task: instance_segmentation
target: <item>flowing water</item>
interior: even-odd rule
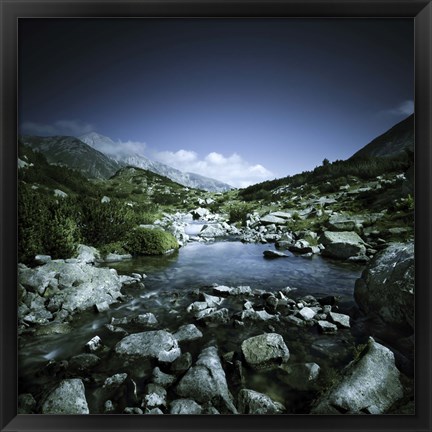
[[[145,287],[131,286],[125,289],[127,296],[124,302],[112,305],[109,311],[98,314],[88,311],[75,316],[71,324],[71,333],[40,336],[24,335],[20,338],[19,361],[21,391],[36,391],[37,386],[49,380],[43,371],[49,361],[67,360],[83,352],[85,343],[96,335],[100,336],[105,346],[112,348],[121,339],[121,335],[111,333],[104,326],[114,317],[134,316],[148,312],[155,313],[159,323],[158,328],[174,332],[182,324],[195,322],[186,312],[186,307],[197,299],[197,289],[211,293],[211,284],[233,286],[248,285],[254,290],[277,291],[286,287],[292,288],[293,298],[311,294],[318,297],[333,295],[340,296],[342,306],[346,310],[354,303],[353,294],[355,280],[360,276],[363,266],[337,262],[317,256],[307,258],[290,254],[288,258],[265,259],[262,252],[275,246],[259,244],[246,244],[236,241],[222,241],[210,243],[191,243],[174,253],[163,256],[141,257],[126,261],[105,265],[116,269],[119,274],[146,273]],[[239,329],[229,325],[204,329],[204,339],[198,342],[186,344],[182,349],[191,352],[195,361],[204,343],[212,340],[216,341],[222,353],[238,350],[243,339],[266,331],[274,331],[282,334],[291,352],[291,362],[319,361],[320,365],[329,361],[346,361],[344,355],[338,356],[338,349],[352,340],[349,330],[340,331],[337,335],[319,335],[315,329],[299,329],[277,321],[269,327],[269,323],[259,323]],[[248,375],[245,371],[246,380],[253,389],[264,391],[284,403],[291,401],[294,405],[298,395],[280,375],[281,371]],[[124,370],[134,375],[135,381],[144,383],[151,370],[151,365],[143,366],[143,371],[129,370],[113,360],[107,360],[96,371],[104,377]],[[226,298],[224,305],[232,314],[241,310],[241,304]],[[129,333],[143,331],[141,327],[127,327]],[[98,402],[90,395],[90,405],[97,406]],[[324,354],[324,359],[320,358],[325,351],[334,352],[335,356]]]

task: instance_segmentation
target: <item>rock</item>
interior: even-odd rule
[[[222,237],[228,234],[224,228],[223,228],[221,224],[214,224],[212,225],[204,225],[198,235],[201,237],[209,238]]]
[[[101,313],[110,309],[110,307],[107,301],[104,301],[104,302],[96,304],[95,303],[95,308],[98,313]]]
[[[183,414],[187,415],[196,414],[202,414],[202,407],[193,400],[191,399],[177,399],[172,401],[170,405],[170,414]]]
[[[297,317],[293,315],[292,315],[285,317],[284,320],[299,327],[304,327],[306,326],[306,322],[304,320]]]
[[[287,362],[289,358],[289,351],[284,341],[282,336],[276,333],[268,333],[249,338],[242,342],[241,349],[246,362],[250,366],[255,369],[270,369],[279,366],[283,363]]]
[[[33,414],[36,407],[36,401],[33,396],[32,394],[28,393],[24,394],[20,394],[18,397],[18,414]]]
[[[176,390],[178,395],[185,398],[190,398],[200,403],[211,402],[221,413],[232,413],[236,415],[237,411],[233,403],[232,395],[229,392],[225,374],[218,355],[216,347],[210,346],[201,352],[196,363],[183,377],[177,386]]]
[[[42,265],[47,263],[52,260],[50,255],[36,255],[35,258],[34,257],[36,263]]]
[[[159,385],[163,387],[168,387],[173,384],[176,380],[176,377],[172,375],[162,372],[159,367],[155,367],[153,370],[152,375],[152,382]]]
[[[123,414],[136,415],[140,415],[144,414],[142,410],[143,409],[141,409],[137,407],[127,407],[123,410]]]
[[[100,255],[99,251],[95,248],[90,246],[82,245],[84,244],[79,244],[77,248],[77,254],[76,259],[77,257],[78,262],[87,263],[85,264],[94,263],[101,258]]]
[[[213,287],[213,293],[221,296],[226,297],[230,295],[251,295],[252,291],[250,287],[248,286],[229,287],[221,285]]]
[[[301,318],[307,321],[312,319],[315,317],[316,313],[314,310],[308,307],[302,307],[298,313],[298,314]]]
[[[277,315],[272,315],[267,312],[268,311],[262,310],[256,311],[252,309],[248,309],[241,312],[241,319],[243,320],[260,321],[265,321],[278,319]]]
[[[344,231],[340,232],[335,232],[325,231],[320,238],[320,241],[326,248],[322,251],[322,255],[338,259],[347,259],[355,256],[359,257],[359,256],[363,257],[366,253],[366,247],[362,239],[354,232],[348,232]]]
[[[402,386],[399,379],[399,372],[395,366],[393,352],[369,338],[368,345],[357,360],[353,361],[343,370],[341,380],[324,393],[310,413],[317,414],[359,414],[363,413],[378,414],[384,414],[394,402],[402,398],[403,394]]]
[[[278,218],[287,219],[291,219],[292,217],[292,213],[289,212],[278,211],[270,213],[270,216],[273,216]]]
[[[205,293],[201,293],[200,296],[203,301],[207,303],[208,307],[216,307],[220,305],[223,303],[224,299],[220,297],[210,295]]]
[[[61,198],[65,198],[69,195],[63,191],[59,190],[60,189],[55,189],[54,192],[54,196],[57,197]]]
[[[414,293],[415,289],[414,278],[415,271],[414,252],[414,242],[407,243],[396,243],[392,244],[377,254],[364,271],[360,279],[356,281],[354,293],[355,299],[361,310],[370,316],[377,314],[387,325],[401,328],[410,329],[413,333],[414,325]]]
[[[167,393],[165,389],[161,386],[157,384],[151,383],[146,386],[145,393],[142,403],[142,407],[145,407],[146,409],[150,409],[162,406],[166,406],[166,401]]]
[[[348,315],[332,312],[330,312],[329,315],[330,320],[339,327],[342,328],[350,328],[350,318]]]
[[[109,197],[105,196],[104,195],[101,199],[101,203],[109,203],[111,200]]]
[[[208,306],[207,302],[198,302],[198,301],[189,305],[186,310],[188,313],[197,314],[197,312],[203,311],[209,308],[209,304]]]
[[[203,337],[203,335],[201,331],[193,324],[188,324],[181,326],[173,335],[173,336],[178,342],[191,341],[199,339]]]
[[[97,365],[101,360],[99,357],[94,354],[88,353],[83,353],[85,354],[80,354],[73,357],[71,359],[69,362],[69,366],[71,369],[75,369],[79,371],[89,370],[90,369]]]
[[[284,257],[288,257],[288,255],[282,252],[277,251],[273,250],[265,250],[263,253],[264,257],[267,258],[275,258]]]
[[[200,321],[204,321],[207,326],[215,326],[228,323],[229,321],[229,314],[228,309],[224,308],[221,309],[213,312],[213,308],[208,308],[210,309],[205,309],[212,311],[209,313],[204,315],[199,318]]]
[[[365,219],[358,216],[349,216],[336,214],[332,214],[328,220],[327,224],[329,228],[338,231],[359,231],[362,227],[363,222],[364,224]]]
[[[85,346],[86,350],[90,352],[94,352],[98,350],[102,347],[102,342],[100,337],[96,335],[89,341],[85,344]]]
[[[244,414],[280,414],[285,411],[285,407],[281,403],[273,401],[270,397],[264,394],[248,389],[241,389],[238,395],[238,405],[239,413]]]
[[[104,413],[112,413],[115,409],[113,402],[110,400],[106,400],[104,404]]]
[[[102,389],[109,392],[111,392],[114,390],[116,390],[124,383],[128,376],[127,373],[119,373],[107,378],[104,382]]]
[[[121,356],[128,357],[132,359],[145,358],[154,358],[162,362],[170,363],[180,356],[181,352],[177,341],[172,334],[162,330],[131,334],[122,339],[115,347],[116,354]]]
[[[337,327],[336,325],[324,320],[319,320],[317,321],[318,327],[322,333],[328,334],[332,334],[337,332]]]
[[[71,324],[67,323],[49,322],[51,323],[41,325],[37,327],[34,334],[38,336],[42,336],[58,334],[67,334],[71,332],[72,330]]]
[[[158,322],[154,314],[150,312],[149,313],[141,314],[136,317],[131,321],[136,324],[152,327],[158,324]]]
[[[209,215],[210,211],[208,209],[202,208],[199,208],[192,210],[189,212],[192,216],[194,220],[202,219]]]
[[[184,353],[173,362],[170,367],[171,372],[178,374],[182,374],[188,370],[192,365],[192,356],[189,352],[185,352],[187,353]]]
[[[60,383],[47,397],[43,402],[41,410],[42,414],[89,414],[89,410],[86,398],[84,385],[81,379],[68,379],[60,382]]]
[[[286,219],[268,214],[260,219],[260,223],[263,225],[275,224],[278,225],[285,225],[287,221],[286,220]]]
[[[56,284],[58,281],[54,282],[57,272],[53,270],[48,270],[46,265],[32,269],[27,267],[18,269],[18,277],[19,281],[24,288],[29,291],[43,295],[50,284]],[[50,262],[49,260],[47,264]]]
[[[313,250],[311,246],[308,241],[307,241],[303,239],[301,240],[296,241],[294,245],[289,246],[289,251],[304,254],[312,252]]]

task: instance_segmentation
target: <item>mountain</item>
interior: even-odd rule
[[[369,157],[384,157],[395,156],[406,150],[414,151],[414,113],[404,120],[394,126],[386,132],[376,138],[353,155],[350,159]]]
[[[32,136],[20,136],[19,143],[43,154],[49,163],[62,166],[66,166],[76,170],[89,177],[105,179],[110,177],[123,166],[120,163],[112,159],[83,142],[77,138],[69,136],[52,136],[48,137]]]
[[[79,139],[90,146],[116,159],[122,166],[133,166],[151,171],[152,172],[167,177],[181,185],[193,188],[201,189],[212,192],[223,192],[232,189],[230,185],[211,178],[188,172],[184,172],[159,162],[150,159],[142,155],[122,153],[118,145],[110,138],[94,132],[80,136]]]

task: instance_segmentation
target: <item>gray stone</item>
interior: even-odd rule
[[[43,402],[41,410],[42,414],[89,414],[89,410],[86,398],[84,385],[81,379],[69,379],[61,381],[59,385],[51,392]]]
[[[98,350],[102,347],[102,342],[100,337],[96,335],[89,341],[85,344],[85,348],[90,352],[94,352]]]
[[[177,386],[176,390],[178,395],[185,398],[190,398],[200,403],[211,402],[221,413],[238,413],[233,403],[232,395],[230,394],[226,380],[226,377],[219,358],[216,347],[212,346],[205,349],[201,352],[195,365],[186,373]]]
[[[354,232],[348,232],[344,231],[340,232],[335,232],[325,231],[320,238],[320,242],[326,247],[322,252],[322,256],[327,256],[338,259],[347,259],[356,256],[365,256],[366,252],[366,247],[362,239]]]
[[[285,225],[287,221],[286,220],[285,218],[279,217],[272,215],[268,214],[260,219],[260,223],[264,225],[274,224],[279,225]]]
[[[342,328],[350,328],[350,318],[348,315],[332,312],[330,312],[329,315],[330,320],[339,327]]]
[[[239,413],[244,414],[280,414],[285,411],[285,407],[281,403],[274,401],[268,396],[264,394],[248,389],[241,389],[238,395],[238,405]]]
[[[154,358],[162,362],[170,363],[180,356],[181,352],[177,341],[172,334],[162,330],[156,331],[149,331],[130,335],[121,340],[115,347],[116,354],[134,359],[143,358]]]
[[[214,311],[212,309],[214,308],[210,308],[205,311],[210,310],[212,311],[211,312],[200,317],[199,320],[204,322],[208,326],[215,326],[228,323],[229,321],[229,314],[228,309],[224,308]]]
[[[191,341],[199,339],[203,337],[203,335],[201,331],[193,324],[188,324],[181,326],[173,335],[173,336],[178,342]]]
[[[34,411],[36,407],[36,401],[33,396],[32,394],[28,393],[24,394],[20,394],[18,397],[18,414],[29,414],[34,413]]]
[[[360,279],[356,281],[354,293],[355,300],[361,309],[368,315],[378,314],[381,319],[390,326],[414,328],[414,293],[415,289],[414,276],[415,272],[414,253],[414,242],[407,243],[394,243],[376,255],[364,271]]]
[[[35,258],[35,262],[38,264],[42,265],[47,263],[52,260],[50,255],[36,255]]]
[[[140,415],[144,414],[142,410],[143,409],[141,409],[137,407],[127,407],[123,410],[123,414],[136,415]]]
[[[353,414],[369,413],[378,414],[384,414],[394,402],[402,398],[403,394],[402,386],[399,379],[399,372],[395,365],[393,352],[369,338],[369,342],[363,353],[343,370],[341,379],[321,396],[312,410],[312,414],[338,414],[342,413]]]
[[[163,387],[168,387],[173,384],[176,380],[176,377],[172,375],[162,372],[159,367],[155,367],[153,370],[152,375],[152,382],[159,385]]]
[[[185,352],[187,353],[184,353],[173,362],[170,367],[171,372],[178,374],[182,374],[188,370],[192,365],[192,356],[189,352]]]
[[[267,258],[273,258],[288,257],[288,255],[282,252],[273,250],[265,250],[263,253],[264,257]]]
[[[79,262],[88,263],[94,263],[101,258],[99,252],[96,248],[92,247],[81,244],[77,246],[77,255],[76,257]]]
[[[307,321],[312,319],[315,317],[316,313],[314,310],[308,307],[302,307],[298,313],[298,314],[302,319],[307,320]]]
[[[104,382],[103,386],[103,390],[110,391],[116,390],[117,389],[124,383],[128,376],[127,373],[119,373],[107,378]]]
[[[110,309],[110,307],[107,301],[104,301],[104,302],[96,304],[95,307],[96,311],[99,313],[101,313]]]
[[[267,311],[263,310],[256,311],[252,309],[248,309],[241,312],[241,319],[244,320],[259,321],[278,320],[278,316],[276,315],[269,314]]]
[[[318,327],[322,333],[328,334],[332,334],[337,332],[337,327],[336,325],[324,320],[319,320],[317,321]]]
[[[141,314],[134,318],[133,321],[136,324],[152,327],[158,324],[158,322],[154,314],[150,312],[149,313]]]
[[[292,253],[293,252],[304,254],[312,252],[312,248],[309,243],[309,242],[303,239],[296,241],[295,244],[290,246],[289,249]]]
[[[222,237],[228,234],[224,228],[223,228],[221,224],[214,224],[212,225],[204,225],[202,229],[199,233],[199,236],[202,237],[209,238]]]
[[[167,393],[164,387],[153,383],[151,383],[146,386],[145,393],[142,403],[142,407],[149,409],[155,408],[157,407],[166,406],[166,401]]]
[[[292,213],[289,212],[277,211],[275,212],[270,213],[270,215],[278,218],[287,219],[291,219],[292,217]]]
[[[241,349],[246,362],[250,366],[255,369],[267,369],[279,366],[283,363],[287,362],[289,358],[289,351],[284,341],[282,336],[276,333],[269,333],[252,337],[242,342]]]
[[[90,369],[95,366],[99,363],[101,359],[97,356],[95,354],[87,353],[83,353],[85,354],[80,354],[73,357],[71,359],[69,362],[69,367],[73,369],[78,369],[76,370],[81,371]]]
[[[170,414],[185,414],[183,415],[202,414],[202,407],[193,400],[191,399],[177,399],[172,401],[170,405]]]
[[[222,298],[217,296],[213,296],[205,293],[201,293],[200,296],[201,297],[203,301],[207,303],[208,307],[216,307],[220,305],[225,300]]]

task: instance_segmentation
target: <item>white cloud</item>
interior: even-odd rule
[[[33,122],[25,122],[21,125],[20,130],[20,134],[31,135],[35,135],[50,136],[57,135],[78,136],[90,132],[94,130],[94,126],[90,124],[83,122],[79,120],[60,120],[50,124],[45,124]]]
[[[239,155],[234,153],[228,157],[216,152],[212,152],[205,156],[204,159],[200,159],[195,152],[182,149],[175,152],[167,151],[155,153],[154,157],[162,163],[169,165],[182,171],[191,172],[222,181],[236,187],[244,187],[273,178],[273,173],[260,164],[252,165],[245,160]]]
[[[407,100],[402,102],[395,107],[391,109],[385,111],[382,113],[397,116],[407,116],[411,115],[414,111],[414,101],[412,100]]]
[[[129,140],[127,141],[123,141],[119,140],[115,142],[108,138],[107,139],[99,142],[95,147],[100,151],[108,155],[117,159],[138,154],[143,154],[146,147],[146,142],[133,141]]]

